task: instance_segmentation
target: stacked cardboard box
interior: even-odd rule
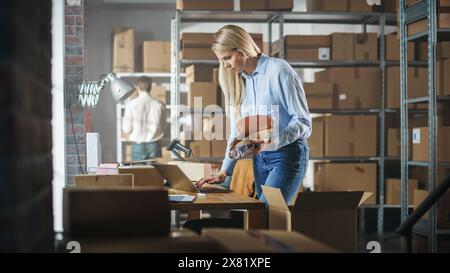
[[[214,33],[182,33],[181,38],[181,55],[182,59],[188,59],[211,60],[215,60],[218,58],[215,54],[211,49],[212,44],[214,40]],[[252,38],[260,49],[264,48],[263,47],[263,41],[262,34],[251,33]]]
[[[171,45],[169,41],[144,41],[142,46],[143,52],[143,71],[151,73],[156,72],[170,72],[171,66]]]
[[[304,90],[306,95],[309,109],[331,109],[336,108],[336,100],[337,98],[335,90],[335,86],[330,82],[318,82],[314,83],[303,83]]]
[[[179,10],[233,10],[234,6],[234,1],[232,0],[215,1],[205,0],[177,0],[176,4],[176,8]]]
[[[307,11],[346,11],[365,12],[369,12],[373,11],[373,6],[369,5],[366,0],[307,0],[306,7]]]
[[[335,60],[378,60],[378,41],[376,33],[331,33],[331,41],[332,47],[331,51],[332,59]]]
[[[442,0],[438,2],[441,4],[437,6],[437,12],[436,25],[437,29],[446,29],[450,28],[450,1],[446,0]],[[407,30],[408,36],[411,36],[428,30],[428,21],[426,18],[418,21],[416,21],[407,25]]]
[[[125,166],[127,167],[119,167],[119,174],[132,174],[134,177],[134,187],[155,187],[162,188],[164,180],[160,174],[154,167],[150,166],[129,166],[131,167]]]
[[[363,163],[359,164],[349,163],[322,163],[320,164],[315,164],[314,183],[314,189],[317,191],[346,191],[350,190],[357,191],[363,191],[375,193],[376,191],[377,169],[377,165],[373,163]],[[375,196],[373,196],[367,200],[367,204],[375,204],[376,201]]]
[[[395,157],[399,157],[401,152],[401,133],[400,129],[396,128],[388,128],[387,131],[387,151],[386,155],[388,156]],[[411,155],[411,141],[409,141],[409,155]]]
[[[257,0],[240,0],[240,10],[245,11],[255,11],[266,10],[287,11],[291,11],[293,8],[293,0],[263,0],[265,1]]]
[[[435,52],[436,56],[436,60],[439,60],[446,59],[450,58],[450,42],[441,42],[436,44],[436,48]],[[418,51],[417,59],[421,61],[427,61],[428,59],[428,43],[426,42],[419,42],[417,43]]]
[[[332,82],[336,86],[337,98],[337,108],[340,109],[367,108],[365,109],[374,108],[379,108],[380,102],[380,91],[381,87],[380,80],[380,70],[377,68],[332,68],[315,73],[315,82]]]
[[[408,79],[408,94],[409,98],[413,98],[427,96],[427,82],[428,72],[426,68],[409,67],[407,75]],[[387,108],[400,108],[400,67],[388,67],[386,70],[386,104]]]
[[[151,89],[150,93],[153,98],[155,98],[165,104],[167,104],[168,103],[167,98],[167,91],[165,87],[161,85],[153,85]]]
[[[423,127],[421,128],[413,128],[412,139],[412,159],[416,161],[428,161],[428,144],[429,134],[428,127]],[[437,154],[437,161],[450,161],[450,127],[442,127],[437,128],[437,145],[438,149],[436,150]]]
[[[296,60],[308,60],[312,61],[321,60],[330,60],[330,55],[331,41],[330,36],[326,35],[288,35],[284,37],[284,49],[285,59]],[[278,40],[272,44],[272,55],[278,57],[280,49]]]
[[[436,89],[437,95],[448,96],[450,95],[450,77],[447,75],[450,75],[450,59],[444,59],[436,62]]]
[[[386,60],[400,60],[400,41],[398,40],[396,35],[392,34],[384,36],[386,37]],[[407,45],[408,51],[407,57],[409,61],[413,61],[414,59],[415,47],[415,43],[411,42],[410,41]]]
[[[214,77],[213,71],[214,67],[213,65],[203,64],[194,64],[196,65],[191,65],[187,67],[186,68],[186,84],[188,85],[193,82],[213,82],[213,75]]]
[[[323,146],[324,156],[329,157],[356,157],[377,156],[377,117],[372,115],[336,115],[324,117],[324,138]]]
[[[188,95],[188,107],[191,108],[202,109],[210,105],[217,105],[217,84],[212,82],[192,82],[189,84]]]
[[[400,205],[401,203],[401,179],[395,179],[389,178],[391,179],[386,179],[385,184],[385,204],[390,205]],[[409,179],[408,182],[408,200],[409,205],[413,205],[414,203],[414,192],[418,187],[418,180],[414,179]]]
[[[121,72],[134,72],[135,66],[135,29],[127,27],[118,27],[113,29],[113,37],[113,66],[112,70],[116,73]]]
[[[324,144],[325,126],[325,122],[323,118],[314,118],[312,121],[312,134],[308,141],[310,152],[310,156],[313,157],[324,157]]]
[[[74,177],[75,187],[80,188],[114,188],[118,187],[133,188],[134,186],[134,179],[133,175],[129,174],[113,174],[115,175],[97,174],[93,175],[89,174],[90,175],[78,175]]]

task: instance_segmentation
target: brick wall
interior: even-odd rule
[[[15,0],[13,1],[3,1],[0,11],[0,23],[3,28],[0,49],[0,118],[0,252],[11,252],[52,251],[53,245],[52,179],[52,135],[51,120],[52,116],[51,77],[51,0],[30,1],[26,0]]]
[[[86,161],[85,157],[86,153],[85,138],[85,113],[77,101],[78,86],[83,80],[84,50],[84,1],[82,0],[79,5],[71,6],[65,5],[65,78],[66,88],[65,86],[66,116],[66,184],[69,185],[73,184],[73,178],[75,175],[86,171]],[[78,144],[79,158],[77,152],[77,143]]]

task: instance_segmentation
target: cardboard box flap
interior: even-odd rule
[[[368,192],[364,192],[363,196],[362,196],[360,201],[358,205],[358,207],[365,203],[373,194],[373,193]]]
[[[261,230],[256,233],[269,239],[269,243],[275,241],[274,245],[278,245],[291,252],[300,252],[331,253],[340,252],[334,248],[316,240],[303,234],[296,232],[289,232],[277,230]]]
[[[294,211],[301,210],[308,211],[329,210],[344,210],[353,209],[357,208],[360,204],[365,192],[363,191],[337,191],[331,192],[305,192],[299,193],[293,209]],[[365,202],[368,199],[364,199]]]
[[[268,202],[269,206],[277,209],[285,211],[289,211],[289,209],[283,196],[280,190],[280,189],[267,186],[262,186],[262,189],[265,196]]]

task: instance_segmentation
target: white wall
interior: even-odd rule
[[[64,0],[53,0],[52,3],[52,86],[52,131],[53,145],[52,149],[53,163],[53,201],[54,231],[62,231],[62,190],[65,184],[65,122],[64,99],[64,26]]]

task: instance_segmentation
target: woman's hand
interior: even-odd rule
[[[226,177],[226,173],[225,172],[220,172],[218,175],[214,176],[206,177],[199,180],[198,182],[194,183],[194,185],[198,188],[202,187],[205,183],[212,184],[219,184],[224,182]]]

